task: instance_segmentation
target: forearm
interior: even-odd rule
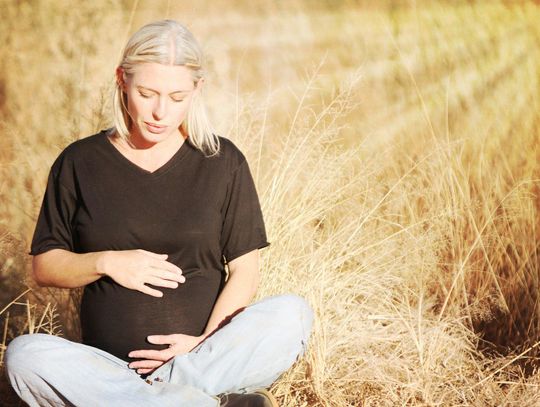
[[[75,253],[62,249],[53,249],[44,253],[34,256],[32,262],[33,277],[37,284],[41,286],[65,288],[74,288],[86,285],[101,278],[103,274],[103,266],[105,251],[101,252],[93,252],[81,254]]]
[[[234,272],[231,273],[228,280],[218,298],[212,312],[203,335],[206,336],[216,329],[221,321],[241,307],[248,305],[256,293],[259,281],[258,258],[258,250],[247,254],[238,259]]]

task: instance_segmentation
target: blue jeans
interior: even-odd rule
[[[10,342],[5,355],[6,372],[13,387],[19,396],[31,406],[75,406],[88,407],[110,405],[123,406],[185,406],[194,407],[219,406],[218,395],[231,392],[247,392],[260,388],[267,388],[305,352],[313,321],[313,312],[305,299],[295,295],[279,295],[265,298],[247,307],[232,317],[227,324],[218,329],[190,352],[173,358],[155,370],[144,380],[135,370],[128,368],[127,362],[99,349],[48,334],[30,334],[19,336]]]

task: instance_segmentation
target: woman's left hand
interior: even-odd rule
[[[189,352],[205,339],[205,335],[193,336],[182,334],[173,334],[169,335],[151,335],[147,337],[148,341],[153,344],[162,344],[169,345],[169,348],[161,350],[139,350],[131,351],[128,355],[128,357],[145,359],[129,363],[128,368],[137,369],[137,373],[142,374],[150,373],[170,359],[178,355],[184,354]]]

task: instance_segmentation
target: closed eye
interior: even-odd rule
[[[142,96],[144,98],[150,98],[154,95],[150,95],[139,92],[140,96]],[[174,102],[179,103],[184,101],[186,99],[172,99]]]

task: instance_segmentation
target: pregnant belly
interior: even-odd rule
[[[127,355],[131,350],[148,349],[163,349],[168,346],[150,344],[146,339],[148,335],[184,334],[197,336],[203,333],[219,292],[221,280],[220,273],[196,271],[186,276],[186,282],[175,289],[159,287],[153,287],[163,292],[164,296],[159,298],[122,287],[109,278],[103,278],[85,287],[81,303],[80,314],[83,343],[106,351],[126,361],[133,361]]]

